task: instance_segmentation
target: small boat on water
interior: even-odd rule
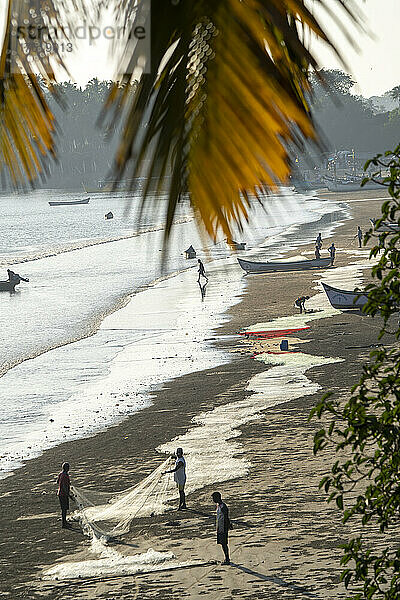
[[[345,309],[353,309],[360,310],[366,303],[368,299],[367,295],[363,294],[359,295],[359,294],[353,291],[343,290],[330,286],[323,282],[321,282],[325,292],[332,307],[340,310]]]
[[[76,205],[85,205],[89,203],[90,197],[81,200],[69,201],[49,201],[49,205],[51,206],[55,206]]]
[[[331,260],[329,256],[328,258],[312,259],[308,259],[293,261],[257,262],[252,262],[238,258],[238,262],[242,269],[248,273],[258,273],[279,272],[298,271],[319,268],[328,268],[331,264]]]
[[[189,259],[193,259],[196,258],[196,252],[192,245],[188,248],[188,249],[184,251],[185,258]]]
[[[246,244],[245,242],[237,242],[233,240],[226,240],[226,241],[230,248],[231,248],[234,250],[245,250]]]

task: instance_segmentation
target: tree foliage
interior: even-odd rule
[[[396,86],[391,90],[389,92],[390,97],[398,103],[400,107],[400,85],[399,85],[397,86]]]
[[[365,288],[368,293],[368,301],[362,311],[372,317],[378,314],[383,320],[380,337],[387,333],[391,342],[371,352],[368,363],[364,365],[360,381],[352,388],[350,399],[344,402],[334,399],[327,393],[313,409],[309,418],[316,416],[328,422],[327,426],[317,432],[314,439],[314,454],[333,447],[338,454],[338,459],[320,483],[320,488],[325,492],[328,502],[335,502],[343,517],[343,522],[360,529],[361,533],[351,538],[344,546],[342,579],[351,592],[350,599],[373,599],[397,600],[400,596],[400,545],[395,536],[399,534],[400,514],[400,360],[398,316],[392,317],[400,308],[400,284],[399,279],[400,257],[400,234],[396,225],[400,225],[400,144],[394,150],[375,157],[366,164],[366,168],[375,167],[373,178],[377,178],[384,168],[387,174],[384,183],[388,188],[389,198],[382,204],[382,214],[365,237],[365,243],[370,239],[376,240],[369,256],[380,258],[372,270],[373,282]]]

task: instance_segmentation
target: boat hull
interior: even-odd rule
[[[322,282],[322,285],[327,296],[329,301],[333,308],[341,310],[347,310],[351,309],[356,310],[360,310],[366,304],[368,299],[366,295],[364,294],[359,295],[353,291],[343,290],[330,286]]]
[[[382,189],[382,185],[377,182],[369,181],[365,185],[361,187],[362,179],[355,181],[343,182],[325,179],[325,185],[329,191],[338,192],[345,192],[360,191],[374,189]]]
[[[331,262],[330,258],[313,259],[313,260],[278,262],[267,262],[263,263],[259,262],[253,262],[237,258],[242,269],[248,273],[253,273],[284,272],[308,270],[319,268],[326,268],[330,266]]]
[[[81,205],[85,205],[89,203],[90,198],[86,198],[82,200],[72,201],[49,201],[49,205],[52,206]]]

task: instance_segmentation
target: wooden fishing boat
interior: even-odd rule
[[[330,266],[331,262],[330,256],[329,258],[312,259],[308,259],[293,261],[258,262],[252,262],[238,258],[238,262],[242,269],[249,273],[255,274],[256,273],[281,272],[308,270],[318,268],[326,268]]]
[[[365,189],[381,189],[382,185],[378,182],[374,181],[369,181],[361,188],[361,184],[364,178],[363,177],[357,178],[358,177],[346,178],[335,178],[327,176],[323,177],[325,184],[329,191],[338,192],[344,192],[361,191]]]
[[[7,291],[11,292],[15,291],[15,287],[21,282],[17,280],[13,281],[6,280],[4,281],[0,281],[0,291]]]
[[[330,286],[323,282],[321,282],[325,292],[331,305],[335,308],[340,310],[345,309],[355,309],[359,310],[365,305],[368,300],[367,295],[363,294],[359,296],[359,294],[353,291],[343,290]]]
[[[90,197],[89,198],[85,198],[81,200],[69,201],[49,201],[49,205],[52,206],[56,206],[75,205],[85,205],[89,203]]]

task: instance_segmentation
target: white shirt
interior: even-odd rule
[[[175,466],[176,468],[179,463],[183,463],[183,467],[181,467],[176,471],[174,473],[174,481],[178,484],[182,485],[185,484],[186,480],[186,464],[184,456],[176,459]]]

